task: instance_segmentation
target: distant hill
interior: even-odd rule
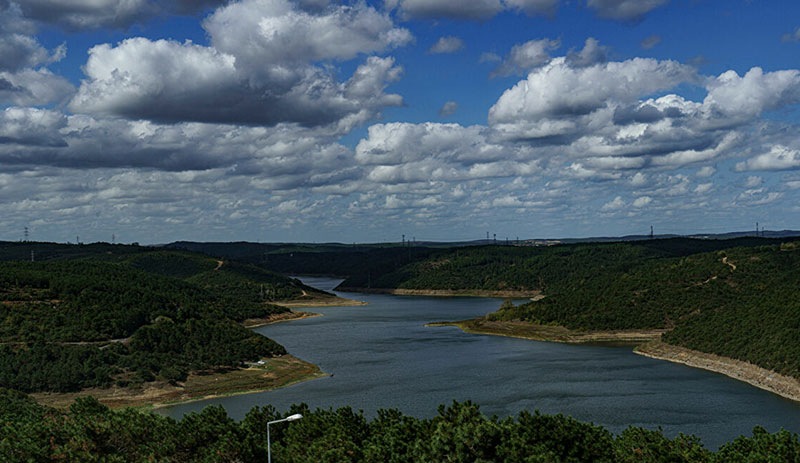
[[[717,233],[710,233],[706,234],[702,233],[686,235],[668,234],[655,234],[653,237],[647,234],[633,235],[627,235],[619,237],[599,237],[577,238],[565,238],[554,240],[550,240],[565,244],[574,243],[603,242],[614,242],[643,241],[655,239],[687,238],[694,239],[725,240],[753,237],[756,238],[767,238],[778,239],[800,237],[800,231],[790,230],[782,230],[778,231],[764,230],[756,234],[755,230],[748,231]]]
[[[370,243],[288,243],[218,242],[203,242],[179,241],[159,246],[174,249],[181,249],[204,253],[208,255],[250,260],[265,254],[304,252],[361,252],[377,249],[402,247],[409,248],[433,248],[444,249],[462,247],[502,245],[515,246],[538,246],[563,244],[641,241],[680,238],[718,240],[728,240],[738,238],[767,238],[778,239],[800,237],[800,230],[764,230],[759,232],[757,236],[754,230],[747,231],[716,233],[700,233],[687,235],[667,234],[656,234],[652,236],[645,234],[617,236],[600,236],[580,238],[563,237],[512,239],[508,238],[496,239],[482,239],[463,241],[437,241],[411,240],[396,242]]]

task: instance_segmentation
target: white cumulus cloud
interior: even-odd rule
[[[268,126],[286,122],[310,126],[338,124],[346,130],[375,116],[383,107],[402,104],[401,97],[382,92],[389,83],[399,78],[400,70],[391,58],[369,57],[347,81],[338,81],[316,61],[345,60],[407,43],[412,38],[407,30],[395,28],[389,18],[364,4],[328,8],[318,13],[308,12],[285,0],[247,0],[220,9],[205,22],[213,46],[209,47],[166,40],[128,39],[116,46],[99,45],[92,48],[85,69],[87,76],[70,106],[74,111],[166,122],[186,121],[264,125]]]
[[[610,62],[579,68],[570,66],[563,56],[552,60],[544,66],[531,72],[528,77],[506,91],[489,111],[489,120],[492,127],[510,138],[537,138],[567,134],[576,130],[576,117],[587,115],[606,107],[611,102],[620,104],[635,102],[639,98],[650,93],[671,88],[681,83],[693,80],[695,75],[692,68],[673,61],[659,61],[651,59],[637,58],[621,62]]]
[[[0,105],[36,105],[59,104],[74,92],[74,87],[63,77],[55,75],[47,69],[48,65],[62,60],[66,54],[66,46],[63,44],[51,50],[46,49],[35,36],[36,28],[34,22],[25,17],[17,4],[0,0]]]
[[[735,119],[755,117],[765,111],[800,102],[800,70],[784,70],[765,73],[760,67],[753,67],[744,76],[740,76],[734,71],[728,71],[709,81],[707,85],[708,94],[703,103],[711,109],[720,112],[724,115]]]
[[[421,124],[401,123],[374,124],[369,129],[367,138],[360,140],[355,151],[355,161],[367,170],[369,179],[374,182],[391,184],[410,183],[428,180],[453,181],[531,175],[539,170],[538,162],[525,148],[493,143],[487,139],[486,127],[476,126],[465,127],[458,124],[447,124],[425,123]]]
[[[642,196],[637,198],[633,201],[632,206],[635,208],[641,208],[645,207],[650,204],[653,200],[654,199],[648,196]]]
[[[66,146],[66,142],[59,131],[67,125],[67,118],[62,114],[56,111],[24,107],[9,107],[0,112],[0,159],[6,156],[19,158],[23,158],[21,146],[30,147],[41,147]]]
[[[768,171],[791,170],[800,169],[800,150],[790,148],[790,147],[780,145],[776,145],[771,147],[768,152],[759,154],[743,162],[737,163],[736,170],[741,171]]]
[[[0,72],[0,103],[9,103],[15,105],[35,106],[62,103],[69,99],[75,92],[75,87],[64,78],[54,74],[45,68],[38,69],[26,69],[16,72]]]
[[[326,9],[320,12],[310,12],[298,8],[296,4],[287,0],[245,0],[219,9],[202,23],[210,35],[212,46],[218,51],[236,57],[237,67],[251,79],[264,78],[271,82],[280,81],[280,76],[293,74],[295,68],[319,61],[352,59],[362,54],[369,54],[408,44],[413,38],[407,29],[395,27],[390,17],[362,3],[351,6],[342,5]]]
[[[622,209],[626,207],[626,203],[621,196],[616,196],[613,200],[606,203],[601,207],[601,211],[614,211]]]

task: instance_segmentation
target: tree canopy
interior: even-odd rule
[[[477,405],[467,402],[442,405],[433,418],[414,418],[393,409],[381,410],[371,419],[350,408],[311,410],[303,404],[293,406],[283,415],[270,406],[252,408],[241,421],[232,420],[220,406],[212,406],[186,416],[180,421],[152,413],[130,409],[112,410],[91,398],[77,399],[66,412],[41,406],[20,392],[0,388],[0,457],[3,461],[218,462],[266,462],[267,422],[300,412],[304,419],[270,426],[270,445],[274,461],[303,463],[384,462],[389,463],[412,462],[682,462],[720,463],[765,461],[800,462],[800,441],[797,434],[781,431],[771,434],[761,428],[754,428],[752,436],[742,436],[714,451],[705,448],[697,437],[682,435],[668,437],[658,430],[631,427],[616,435],[601,427],[561,415],[545,415],[538,412],[521,412],[517,417],[501,418],[484,416]]]
[[[282,346],[243,327],[241,321],[253,318],[264,318],[289,310],[271,303],[276,300],[296,297],[311,289],[294,280],[252,265],[214,259],[200,254],[140,247],[105,245],[64,245],[29,243],[6,244],[0,247],[0,260],[6,260],[0,268],[0,385],[28,392],[44,391],[65,392],[114,384],[125,386],[159,379],[177,381],[185,379],[189,372],[242,366],[244,362],[286,353]],[[34,262],[9,259],[20,253],[21,248],[31,248],[40,260]]]

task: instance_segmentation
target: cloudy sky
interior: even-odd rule
[[[491,233],[499,239],[599,236],[655,232],[682,234],[754,229],[756,221],[770,231],[800,226],[800,2],[772,0],[291,0],[0,0],[0,240],[34,240],[162,243],[176,240],[398,242],[403,234],[421,240],[480,239]]]

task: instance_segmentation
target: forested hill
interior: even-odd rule
[[[533,249],[508,247],[466,248],[435,255],[425,260],[411,263],[385,275],[371,276],[372,283],[380,287],[431,289],[492,289],[541,290],[545,298],[516,307],[508,306],[488,317],[495,320],[521,320],[539,324],[553,324],[584,330],[666,329],[663,340],[672,344],[749,362],[800,379],[800,250],[799,242],[743,238],[726,241],[674,239],[635,243],[584,244]],[[364,285],[362,275],[347,280],[343,285]]]
[[[391,243],[371,245],[317,244],[223,243],[175,242],[166,247],[201,252],[211,256],[234,259],[259,265],[284,274],[313,275],[333,275],[347,278],[341,286],[354,289],[381,288],[472,290],[476,289],[493,290],[512,288],[523,290],[541,289],[540,284],[562,278],[570,278],[577,273],[590,275],[618,261],[623,262],[685,256],[737,247],[751,247],[784,243],[776,238],[741,237],[735,239],[723,240],[676,238],[622,242],[582,243],[552,246],[519,246],[501,245],[449,246],[439,245],[413,246],[409,244]],[[544,279],[542,272],[549,274]]]
[[[281,244],[237,242],[231,243],[174,242],[166,246],[170,248],[200,252],[208,255],[234,259],[262,266],[287,275],[324,275],[341,277],[363,275],[366,279],[370,273],[381,275],[398,269],[412,261],[423,259],[437,252],[447,252],[454,248],[438,246],[425,247],[421,246],[407,247],[396,243],[369,245],[321,244]]]
[[[252,265],[214,259],[200,254],[121,245],[64,245],[44,243],[0,243],[0,304],[0,386],[29,392],[42,391],[64,392],[113,384],[128,386],[159,379],[177,381],[184,379],[189,372],[241,366],[243,362],[285,353],[282,346],[243,327],[242,322],[247,319],[268,317],[288,310],[271,303],[277,300],[295,298],[315,291],[297,281]]]

